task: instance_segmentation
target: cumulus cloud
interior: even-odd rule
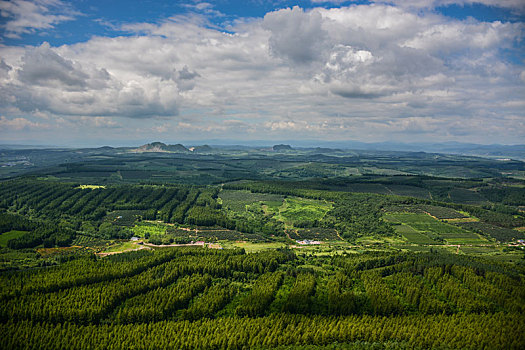
[[[471,127],[471,136],[481,143],[487,135],[498,135],[504,143],[508,139],[501,125],[512,129],[513,141],[525,136],[515,125],[524,118],[522,104],[517,103],[525,93],[523,64],[504,59],[503,50],[512,49],[524,34],[522,24],[455,20],[432,13],[421,13],[390,5],[372,4],[330,9],[319,8],[304,10],[298,7],[271,12],[261,19],[235,22],[225,31],[209,25],[202,16],[172,17],[157,23],[134,23],[122,27],[134,35],[118,37],[95,37],[83,43],[53,47],[49,45],[13,49],[0,47],[0,114],[13,117],[22,113],[46,115],[81,121],[86,128],[121,128],[122,132],[144,128],[154,132],[185,136],[250,137],[269,134],[300,138],[371,139],[431,134],[441,138],[459,137],[459,130],[466,130],[464,125],[474,125],[483,128],[478,132]],[[129,121],[111,124],[111,120],[121,117]],[[202,3],[201,11],[211,7]]]
[[[0,130],[7,131],[9,130],[14,131],[18,131],[31,129],[35,129],[40,130],[49,128],[49,125],[33,122],[25,118],[18,117],[18,118],[9,119],[4,116],[0,116]]]
[[[107,86],[107,81],[111,79],[108,73],[105,69],[96,69],[86,70],[77,62],[63,58],[51,49],[49,43],[45,43],[40,46],[33,49],[28,50],[22,58],[22,67],[17,71],[20,81],[30,85],[57,87],[61,89],[74,91],[83,90],[90,88],[103,88]]]
[[[106,68],[98,66],[96,62],[88,57],[72,57],[67,47],[63,47],[63,52],[45,43],[38,47],[28,48],[20,60],[20,65],[16,69],[16,76],[8,81],[1,93],[21,111],[26,112],[40,111],[62,116],[70,115],[103,117],[108,116],[120,116],[136,118],[146,118],[154,116],[172,116],[178,113],[179,88],[176,80],[184,81],[183,91],[191,88],[192,73],[187,68],[177,72],[172,68],[171,72],[160,72],[144,67],[145,72],[136,73],[132,70],[126,72],[116,71],[112,74]]]
[[[10,66],[7,64],[5,62],[1,57],[0,59],[0,78],[4,78],[2,79],[8,78],[9,72],[11,70],[11,66]]]
[[[291,9],[285,9],[270,13],[265,16],[263,27],[271,32],[269,42],[272,53],[279,57],[289,58],[293,63],[308,63],[318,58],[325,52],[324,48],[328,34],[322,28],[322,18],[319,12],[313,11],[306,13],[300,7],[296,6]]]
[[[51,29],[58,23],[71,20],[78,14],[71,9],[70,5],[65,2],[58,0],[34,0],[30,1],[24,0],[10,0],[8,1],[0,1],[0,16],[6,20],[2,26],[5,32],[5,37],[15,38],[19,38],[24,34],[33,33],[39,30]]]
[[[404,42],[403,46],[424,50],[431,53],[448,53],[466,50],[485,50],[493,48],[497,48],[512,47],[513,41],[517,39],[516,34],[522,30],[522,25],[518,23],[502,23],[498,21],[491,23],[466,23],[457,21],[444,24],[437,24],[429,27],[412,38]]]

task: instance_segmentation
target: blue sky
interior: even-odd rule
[[[164,20],[176,14],[187,15],[196,12],[206,12],[197,8],[199,3],[206,3],[210,4],[214,12],[210,11],[208,19],[215,25],[222,27],[234,20],[246,18],[260,18],[269,12],[298,5],[304,9],[310,9],[321,6],[328,8],[334,8],[360,4],[369,4],[374,3],[369,1],[294,1],[282,0],[273,1],[251,0],[238,1],[226,0],[203,2],[182,1],[126,0],[75,0],[66,2],[67,6],[59,5],[51,8],[72,16],[71,20],[67,20],[57,23],[52,28],[23,35],[17,38],[4,37],[3,42],[8,45],[40,45],[44,40],[55,46],[89,40],[93,36],[117,36],[130,34],[116,29],[124,23],[151,22]],[[480,3],[455,4],[451,3],[435,7],[428,10],[453,18],[462,19],[473,18],[480,21],[498,21],[523,22],[524,14],[512,8],[490,6]]]
[[[128,144],[155,140],[190,143],[194,140],[337,140],[423,142],[453,141],[483,143],[522,143],[525,138],[525,73],[524,30],[525,4],[520,0],[504,0],[278,1],[165,1],[12,0],[0,2],[0,142],[70,145]]]

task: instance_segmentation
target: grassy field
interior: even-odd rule
[[[413,228],[412,227],[405,224],[399,224],[401,225],[396,225],[395,228],[396,232],[402,235],[414,233],[418,233],[418,231]]]
[[[140,247],[136,244],[132,242],[120,242],[122,243],[118,243],[115,245],[111,246],[103,252],[106,253],[121,252],[129,250],[131,250],[139,248]]]
[[[134,236],[144,238],[146,234],[149,234],[150,236],[155,235],[162,235],[166,233],[166,225],[162,224],[144,223],[139,223],[130,229],[133,231]]]
[[[91,189],[106,188],[106,186],[98,185],[80,185],[76,188],[83,189]]]
[[[264,211],[265,215],[273,215],[278,213],[279,212],[279,208],[282,206],[283,202],[282,200],[273,200],[271,201],[265,201],[261,203],[263,211]]]
[[[220,242],[224,248],[243,248],[246,252],[250,253],[257,252],[269,249],[285,248],[286,244],[279,242],[260,243],[244,242],[235,242],[230,241],[226,242]]]
[[[293,249],[296,254],[301,255],[331,256],[337,255],[348,254],[356,254],[363,253],[364,249],[356,246],[353,246],[348,243],[340,241],[329,241],[319,245],[294,245]]]
[[[25,231],[20,231],[12,230],[14,231],[9,231],[1,234],[0,237],[0,247],[5,247],[7,246],[7,242],[12,239],[18,238],[22,236],[27,232]]]
[[[313,222],[324,217],[328,211],[332,208],[332,204],[325,201],[321,201],[308,199],[292,198],[286,198],[284,203],[280,210],[278,219],[291,227],[295,223],[307,221]]]

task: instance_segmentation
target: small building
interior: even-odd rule
[[[305,239],[306,240],[297,240],[296,242],[301,245],[319,245],[322,243],[319,241],[317,241]]]
[[[132,241],[137,241],[141,238],[137,237],[134,236],[129,239]]]

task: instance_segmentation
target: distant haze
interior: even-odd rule
[[[355,141],[339,142],[302,140],[289,142],[285,141],[279,143],[288,145],[298,149],[318,148],[356,150],[393,151],[456,154],[494,158],[510,158],[518,160],[525,160],[525,145],[501,145],[497,144],[487,145],[451,142],[447,143],[396,143],[392,142],[376,143],[367,143]],[[260,140],[245,141],[227,140],[194,140],[180,143],[176,141],[168,142],[161,147],[159,151],[186,151],[191,147],[199,151],[208,147],[223,148],[274,148],[278,144]],[[35,145],[17,144],[0,144],[0,149],[31,149],[54,148],[96,148],[105,146],[134,148],[138,151],[156,151],[155,142],[148,142],[141,145],[130,141],[126,143],[96,144],[56,145],[50,144]]]

